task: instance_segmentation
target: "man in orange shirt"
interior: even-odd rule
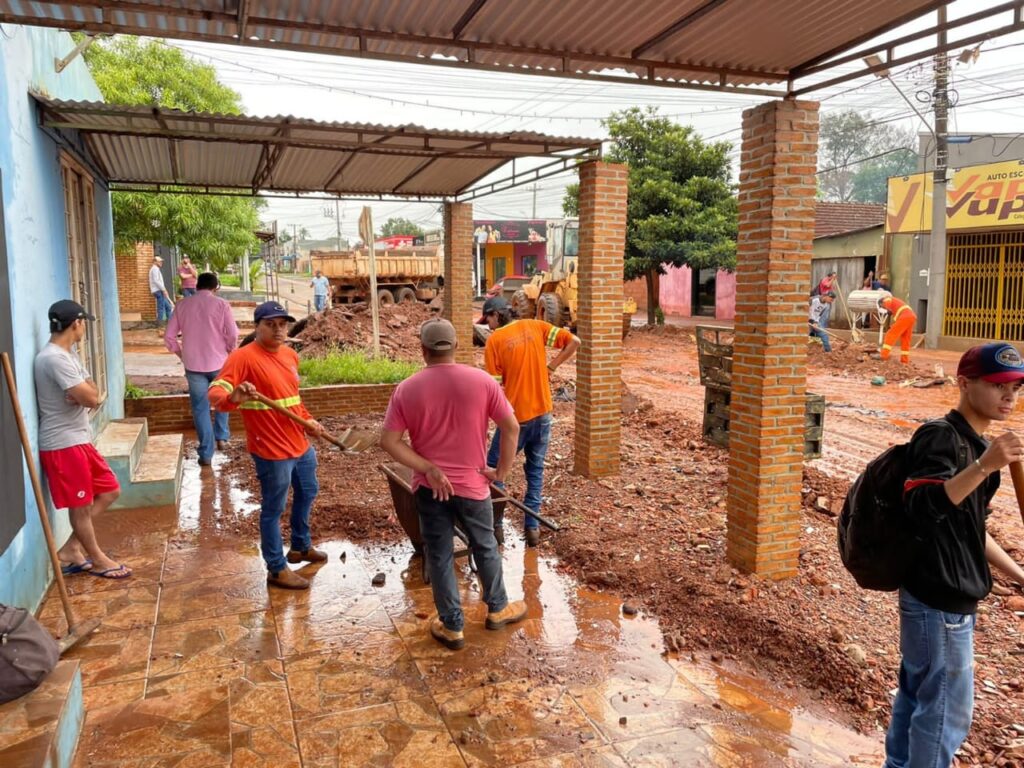
[[[259,305],[254,312],[255,342],[231,352],[209,390],[209,399],[214,408],[225,411],[241,409],[247,435],[247,447],[254,461],[262,496],[260,520],[261,551],[268,570],[268,584],[287,589],[307,589],[309,581],[288,568],[287,563],[326,562],[327,554],[312,547],[309,520],[310,511],[318,490],[316,453],[302,427],[255,398],[257,392],[275,401],[306,419],[311,418],[299,395],[298,355],[285,343],[289,323],[296,322],[280,304],[271,301]],[[280,518],[285,509],[289,485],[293,488],[290,552],[284,555],[280,527]],[[314,420],[311,434],[320,435],[323,429]]]
[[[882,360],[889,360],[893,346],[898,340],[901,346],[901,354],[900,363],[909,364],[909,353],[913,329],[916,323],[917,317],[907,304],[895,297],[890,297],[879,300],[879,308],[891,314],[892,320],[889,331],[885,334],[880,354]]]
[[[543,467],[550,440],[553,406],[549,380],[550,373],[574,355],[580,346],[580,340],[567,330],[540,320],[516,319],[512,309],[502,296],[487,299],[483,308],[484,319],[492,330],[485,347],[485,368],[502,383],[520,426],[517,451],[523,451],[525,456],[524,468],[527,484],[524,504],[535,512],[540,513],[543,483]],[[539,522],[534,518],[526,515],[525,528],[527,546],[536,546],[539,541]],[[496,430],[487,458],[488,466],[494,468],[499,462],[500,430]],[[550,346],[561,351],[548,363],[547,352]]]

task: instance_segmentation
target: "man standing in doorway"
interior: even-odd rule
[[[314,278],[310,281],[314,291],[314,308],[316,312],[321,312],[326,308],[330,291],[330,287],[328,278],[324,277],[320,270],[316,270]]]
[[[34,375],[40,419],[38,437],[40,462],[46,475],[54,507],[68,509],[72,535],[58,553],[65,575],[84,572],[107,579],[123,579],[131,576],[131,569],[111,559],[99,546],[93,526],[93,518],[106,510],[119,496],[119,482],[93,444],[88,410],[98,408],[101,402],[97,386],[82,365],[74,347],[86,337],[87,322],[96,318],[75,302],[64,299],[52,305],[48,312],[50,340],[35,358]]]
[[[163,262],[162,256],[155,255],[148,274],[149,289],[156,302],[157,323],[162,324],[169,320],[174,306],[168,294],[161,269]]]
[[[542,497],[544,463],[550,441],[553,405],[549,379],[552,372],[575,355],[580,345],[580,340],[567,330],[540,320],[516,319],[510,306],[502,296],[487,299],[483,308],[484,320],[492,331],[485,345],[485,369],[501,382],[520,426],[517,451],[523,451],[525,458],[524,467],[527,485],[524,504],[535,512],[540,513]],[[532,547],[539,543],[539,522],[528,514],[525,518],[525,533],[527,545]],[[487,458],[488,467],[497,467],[501,434],[499,428],[495,433]],[[549,363],[547,356],[547,348],[561,350]]]
[[[228,302],[215,296],[219,286],[218,277],[213,273],[207,272],[200,275],[196,282],[197,292],[178,303],[167,326],[164,338],[166,348],[181,359],[185,370],[194,425],[199,443],[198,454],[199,465],[211,465],[215,444],[218,449],[225,448],[230,437],[228,412],[218,411],[212,422],[208,389],[219,373],[227,357],[237,346],[238,329]]]
[[[296,322],[279,303],[271,301],[259,305],[254,312],[255,342],[231,352],[217,377],[209,387],[209,398],[214,407],[226,411],[241,409],[247,435],[247,447],[253,459],[261,489],[260,533],[262,554],[268,569],[268,585],[289,589],[307,589],[310,581],[287,567],[288,563],[322,563],[327,561],[327,554],[312,547],[309,521],[310,511],[318,491],[316,451],[310,444],[303,427],[258,400],[257,392],[313,422],[309,434],[322,435],[322,427],[312,419],[299,394],[298,355],[285,344],[289,324]],[[284,554],[279,520],[285,509],[289,487],[293,489],[290,552]]]

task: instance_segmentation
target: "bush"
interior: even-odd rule
[[[237,288],[240,287],[240,276],[236,274],[220,273],[218,276],[221,286],[226,287],[233,287]]]
[[[156,393],[150,391],[135,385],[129,381],[126,381],[125,386],[125,399],[139,399],[154,396]]]
[[[350,352],[334,351],[322,357],[302,359],[299,366],[303,386],[316,386],[342,384],[397,383],[407,378],[419,370],[421,366],[413,363],[382,358],[374,359],[360,352]]]

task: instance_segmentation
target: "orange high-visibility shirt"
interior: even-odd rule
[[[251,401],[236,405],[228,397],[239,384],[246,382],[252,383],[260,393],[306,419],[312,418],[301,401],[299,390],[298,356],[293,349],[282,345],[275,353],[269,351],[256,342],[231,352],[216,379],[208,389],[211,406],[224,412],[240,408],[247,435],[247,449],[253,454],[267,460],[278,460],[296,458],[303,455],[309,448],[309,441],[302,426],[258,401]]]
[[[908,313],[916,319],[916,315],[905,302],[895,297],[890,297],[881,301],[882,308],[889,312],[892,316],[894,322],[902,316]]]
[[[572,341],[573,335],[565,329],[556,327],[544,321],[531,319],[519,319],[497,329],[488,338],[485,349],[485,369],[500,380],[506,395],[513,407],[517,421],[523,423],[551,411],[553,407],[547,367],[547,347],[562,349]]]

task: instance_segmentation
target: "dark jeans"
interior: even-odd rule
[[[215,379],[219,372],[194,372],[186,370],[186,378],[188,383],[190,403],[194,425],[199,443],[198,455],[201,461],[209,462],[214,452],[214,440],[230,440],[229,415],[226,411],[216,411],[211,423],[211,412],[208,394],[209,385]]]
[[[535,512],[540,513],[542,499],[544,463],[550,442],[553,417],[550,412],[520,424],[517,452],[523,451],[525,457],[524,468],[527,485],[524,504]],[[500,430],[496,430],[486,460],[489,467],[497,467],[500,451]],[[539,528],[539,522],[534,518],[524,514],[526,529]]]
[[[809,324],[809,336],[815,336],[820,338],[825,352],[832,352],[829,335],[825,331],[820,328]]]
[[[429,487],[422,487],[417,490],[415,497],[435,606],[445,627],[453,631],[462,631],[464,620],[455,572],[453,539],[455,520],[459,521],[469,540],[483,591],[483,599],[491,613],[503,610],[508,602],[502,574],[502,562],[493,528],[493,512],[490,498],[478,500],[455,496],[444,502],[435,500]]]
[[[317,470],[317,459],[315,449],[311,446],[303,456],[293,459],[269,460],[253,455],[257,476],[260,483],[262,497],[260,519],[261,551],[269,572],[275,574],[287,567],[284,553],[279,520],[285,509],[289,485],[293,490],[293,501],[290,521],[291,533],[291,550],[306,550],[312,547],[309,523],[310,510],[318,491]]]

